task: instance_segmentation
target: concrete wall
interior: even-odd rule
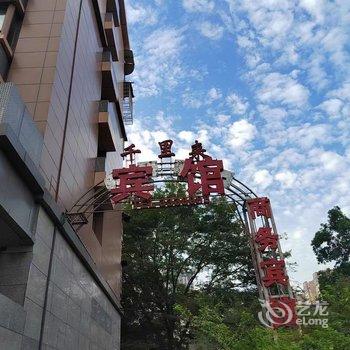
[[[98,108],[101,97],[101,61],[103,46],[97,22],[98,16],[104,22],[106,11],[106,0],[97,0],[100,15],[96,15],[92,0],[29,0],[8,79],[16,84],[29,112],[43,136],[43,144],[40,162],[40,169],[47,189],[63,210],[69,209],[79,197],[95,184],[95,160],[98,155]],[[111,230],[103,229],[103,239],[99,241],[92,227],[92,220],[78,233],[93,258],[105,275],[106,279],[116,288],[115,293],[120,295],[120,283],[115,280],[115,276],[120,274],[121,237],[122,233],[121,217],[118,213],[112,220],[113,225],[105,223]],[[115,28],[119,61],[112,64],[118,80],[116,88],[120,99],[123,93],[124,67],[124,50],[121,27]],[[115,135],[117,151],[107,155],[107,171],[122,165],[120,156],[123,146],[120,126]],[[117,269],[118,273],[113,275],[113,269]],[[120,123],[115,113],[116,123]]]
[[[39,343],[42,338],[43,349],[85,350],[90,349],[119,349],[120,327],[120,316],[104,293],[81,262],[47,215],[40,208],[36,232],[36,241],[32,249],[32,258],[23,306],[0,294],[0,349],[13,350],[34,350],[39,349]]]
[[[103,234],[98,239],[90,223],[77,233],[62,218],[62,210],[68,209],[79,196],[94,184],[95,172],[95,160],[98,155],[98,106],[101,99],[101,55],[103,48],[100,25],[105,16],[106,0],[97,0],[101,18],[95,13],[94,0],[29,0],[8,79],[17,85],[21,98],[7,95],[6,99],[15,102],[7,106],[0,104],[0,177],[6,186],[0,186],[0,201],[6,208],[0,207],[0,236],[5,238],[0,244],[0,350],[40,349],[67,349],[101,349],[119,350],[120,324],[119,298],[121,289],[121,261],[122,220],[120,211],[105,213],[103,219]],[[122,96],[122,82],[124,78],[124,55],[121,28],[116,28],[119,61],[112,64],[118,77],[118,97]],[[106,166],[108,171],[121,165],[120,155],[123,146],[121,128],[116,127],[117,152],[106,155]],[[12,222],[8,223],[5,211],[10,214]],[[0,88],[0,96],[7,93]],[[18,234],[20,239],[11,241]]]

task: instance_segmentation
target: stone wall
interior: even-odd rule
[[[30,266],[28,281],[23,305],[15,302],[0,293],[0,349],[7,350],[34,350],[39,349],[40,340],[43,345],[42,349],[86,350],[119,349],[120,329],[120,315],[62,235],[42,208],[40,208],[38,218],[35,243],[32,249],[32,259]]]

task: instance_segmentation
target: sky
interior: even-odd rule
[[[141,160],[154,160],[159,152],[158,142],[170,138],[174,140],[174,149],[177,159],[185,159],[194,140],[199,139],[213,158],[223,159],[225,168],[234,172],[237,178],[252,188],[258,195],[270,197],[279,233],[288,235],[288,239],[282,241],[282,249],[293,251],[291,260],[297,263],[296,271],[289,271],[292,283],[311,280],[312,273],[325,267],[318,265],[310,244],[321,223],[327,221],[327,211],[338,204],[346,214],[350,213],[350,1],[346,0],[175,0],[126,0],[131,45],[135,56],[135,71],[128,79],[134,82],[135,101],[134,124],[128,128],[128,139],[142,150]]]

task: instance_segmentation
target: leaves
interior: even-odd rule
[[[338,266],[345,262],[349,261],[350,257],[350,219],[344,215],[340,208],[336,206],[328,212],[328,223],[322,224],[320,230],[316,232],[314,239],[312,241],[312,246],[317,258],[320,263],[331,262],[335,261]]]
[[[213,290],[219,287],[229,290],[250,286],[254,283],[254,275],[248,241],[240,221],[237,220],[235,208],[224,199],[219,199],[207,206],[187,207],[179,207],[131,212],[130,221],[124,225],[123,260],[128,260],[128,266],[123,273],[123,306],[126,311],[124,322],[124,338],[128,338],[130,334],[135,337],[134,329],[143,330],[138,336],[143,341],[156,349],[179,349],[186,346],[192,336],[189,332],[191,320],[180,320],[175,306],[181,304],[192,309],[197,308],[192,302],[197,290]],[[183,195],[184,187],[170,185],[157,192],[157,197]]]
[[[312,243],[319,261],[337,261],[337,268],[319,273],[322,300],[329,302],[329,327],[303,326],[299,329],[283,329],[273,330],[262,327],[256,317],[261,309],[257,297],[248,241],[231,205],[223,200],[219,200],[211,205],[204,207],[179,207],[168,209],[133,211],[130,220],[124,227],[123,260],[128,260],[128,265],[123,272],[123,293],[122,302],[125,312],[122,324],[122,350],[172,350],[189,349],[194,350],[350,350],[350,264],[346,253],[349,249],[348,241],[350,226],[349,219],[336,207],[330,211],[328,223],[321,226]],[[183,194],[183,187],[168,186],[156,196]]]

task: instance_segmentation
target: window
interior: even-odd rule
[[[22,21],[22,20],[17,13],[14,13],[13,17],[12,18],[11,25],[8,32],[7,36],[7,40],[12,50],[14,50],[17,43],[20,32]]]
[[[8,7],[8,5],[0,5],[0,30],[2,29],[5,19],[6,14]]]
[[[11,4],[3,4],[1,1],[0,6],[0,73],[2,80],[5,80],[8,72],[11,61],[13,56],[13,52],[16,46],[18,39],[22,22],[22,16],[16,9],[15,5]]]

